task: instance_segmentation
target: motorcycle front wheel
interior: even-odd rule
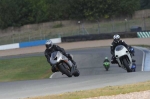
[[[78,77],[80,74],[79,70],[77,68],[75,72],[73,75],[76,77]]]
[[[59,71],[63,73],[64,75],[65,73],[68,77],[72,77],[72,74],[71,74],[69,66],[64,62],[62,62],[61,64],[60,62],[58,69],[59,67]]]
[[[128,72],[132,72],[126,59],[124,57],[123,60],[123,64],[127,71]]]

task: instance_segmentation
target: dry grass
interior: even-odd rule
[[[81,91],[71,92],[61,94],[53,95],[42,96],[32,97],[24,98],[27,99],[79,99],[92,97],[107,96],[120,94],[124,94],[134,92],[138,92],[148,90],[150,90],[150,81],[146,81],[148,82],[136,83],[138,84],[132,84],[120,86],[106,86],[108,87],[101,88],[90,90]]]

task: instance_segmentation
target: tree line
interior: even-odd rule
[[[141,9],[150,9],[150,0],[142,0],[140,1]]]
[[[22,26],[26,24],[40,23],[42,22],[60,20],[71,20],[69,19],[75,20],[79,19],[94,20],[102,18],[107,19],[114,17],[125,16],[132,16],[133,12],[137,10],[144,8],[147,3],[149,0],[102,0],[0,0],[0,29],[4,29],[11,26],[17,27]],[[146,5],[149,6],[150,6],[150,5]],[[141,5],[142,3],[142,7]]]

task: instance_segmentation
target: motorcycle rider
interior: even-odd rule
[[[113,42],[112,42],[110,47],[112,56],[111,61],[111,63],[117,63],[116,59],[114,53],[115,55],[114,51],[116,46],[121,45],[125,46],[129,51],[129,48],[127,44],[122,40],[120,39],[120,35],[116,34],[113,36]]]
[[[110,62],[108,58],[109,57],[105,57],[104,62],[103,60],[103,64],[105,62]]]
[[[103,60],[103,65],[105,68],[107,72],[108,70],[110,65],[110,61],[109,61],[108,57],[105,57],[104,62]]]
[[[50,39],[46,41],[45,46],[46,46],[45,53],[44,53],[48,63],[53,67],[51,69],[53,73],[59,71],[51,64],[50,61],[51,53],[53,53],[55,51],[59,51],[64,55],[74,64],[73,67],[77,68],[76,62],[72,59],[71,55],[66,53],[65,50],[57,45],[53,44],[53,43]]]

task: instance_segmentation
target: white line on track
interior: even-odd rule
[[[142,51],[143,53],[142,66],[141,71],[145,70],[144,69],[145,61],[145,53],[142,49],[141,47],[137,47],[133,46],[136,48]]]
[[[55,73],[54,73],[48,78],[52,78]]]

